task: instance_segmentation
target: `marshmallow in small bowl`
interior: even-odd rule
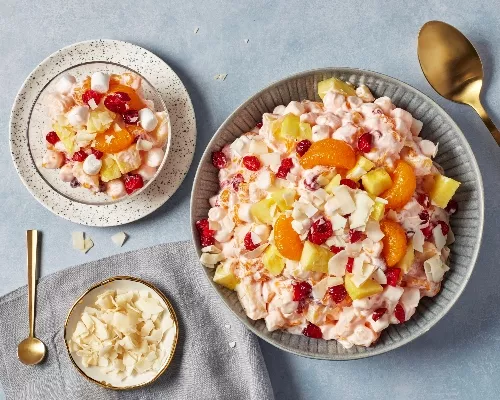
[[[159,148],[154,148],[144,154],[144,162],[149,166],[154,168],[159,167],[163,160],[165,154],[163,150]]]
[[[153,167],[151,167],[145,164],[142,164],[139,169],[138,169],[134,172],[142,176],[142,178],[146,181],[153,179],[157,171],[157,169]]]
[[[64,161],[64,156],[60,153],[55,151],[49,150],[45,153],[45,154],[43,158],[42,165],[44,168],[51,169],[56,169],[61,167]]]
[[[148,108],[144,108],[140,110],[139,111],[139,121],[142,128],[148,132],[149,132],[153,131],[156,127],[158,123],[158,120],[154,112]]]
[[[87,157],[83,163],[83,170],[86,174],[91,175],[97,175],[101,169],[102,165],[102,161],[101,160],[96,158],[97,157],[93,154],[92,154],[88,156]]]
[[[74,106],[66,115],[69,123],[74,127],[79,127],[84,125],[87,123],[89,115],[89,107],[87,106]]]
[[[109,89],[109,85],[110,77],[108,74],[101,72],[95,72],[91,77],[91,89],[98,92],[103,93],[107,92]]]
[[[106,194],[112,198],[117,199],[125,196],[126,194],[125,186],[121,179],[116,179],[108,182],[107,181],[106,188]]]
[[[55,88],[57,92],[62,94],[66,94],[70,93],[74,86],[76,82],[76,78],[73,76],[69,74],[63,74],[60,79],[56,82]]]
[[[59,176],[62,181],[65,182],[70,182],[72,181],[74,177],[73,172],[73,166],[70,164],[66,164],[62,166],[59,172]]]

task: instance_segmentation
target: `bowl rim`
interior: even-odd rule
[[[176,313],[171,303],[165,295],[154,285],[140,278],[123,275],[118,276],[114,276],[103,280],[89,287],[73,304],[69,310],[64,323],[63,337],[68,355],[73,365],[81,375],[90,381],[98,385],[107,389],[118,390],[116,391],[135,389],[143,387],[153,383],[168,369],[173,359],[178,342],[179,332],[179,325]],[[101,381],[94,379],[89,376],[76,364],[69,347],[67,337],[69,320],[76,306],[88,295],[95,289],[115,281],[119,281],[120,280],[136,282],[143,284],[156,293],[166,304],[176,329],[176,332],[169,357],[162,369],[158,371],[154,377],[147,381],[139,384],[120,387]]]
[[[476,174],[479,187],[478,199],[479,203],[479,232],[475,247],[472,252],[470,266],[465,274],[465,278],[456,291],[453,298],[443,307],[441,313],[431,321],[427,323],[425,329],[379,349],[368,352],[337,354],[333,358],[320,354],[313,354],[296,349],[291,349],[284,346],[268,337],[263,335],[248,321],[248,317],[240,315],[233,310],[228,299],[219,292],[220,288],[210,277],[206,268],[199,264],[206,278],[210,283],[212,288],[222,300],[225,305],[247,328],[261,339],[274,346],[289,353],[309,358],[333,361],[346,361],[367,358],[382,354],[396,349],[418,338],[435,326],[449,311],[460,297],[468,282],[475,267],[482,241],[484,222],[484,188],[481,173],[473,152],[465,136],[456,123],[446,111],[428,96],[409,84],[387,75],[370,70],[347,67],[322,67],[308,70],[290,75],[282,79],[274,81],[260,90],[242,103],[223,121],[207,145],[205,150],[200,159],[194,179],[191,193],[190,206],[191,238],[199,258],[201,254],[201,247],[198,243],[198,239],[195,226],[194,203],[194,196],[197,182],[201,173],[201,167],[208,155],[208,151],[224,128],[248,105],[268,91],[290,80],[302,78],[316,74],[327,73],[343,73],[362,74],[366,73],[390,82],[395,85],[417,93],[442,114],[446,117],[454,133],[457,133],[472,165],[472,169]]]
[[[172,133],[170,115],[163,98],[154,85],[145,77],[140,73],[129,66],[106,60],[97,59],[92,61],[79,62],[65,69],[58,72],[50,78],[47,82],[38,92],[31,107],[27,123],[26,132],[27,144],[33,167],[44,182],[48,185],[49,189],[54,191],[59,195],[64,197],[70,201],[84,205],[101,206],[111,205],[119,203],[125,200],[129,200],[134,197],[145,191],[149,186],[158,176],[165,165],[171,145]],[[72,198],[62,193],[52,186],[45,178],[37,166],[30,148],[29,139],[29,127],[34,107],[45,89],[59,77],[68,71],[76,67],[89,64],[99,64],[99,63],[112,65],[123,68],[138,75],[150,85],[156,95],[160,100],[164,112],[166,112],[168,124],[168,130],[167,143],[161,148],[164,152],[164,156],[161,163],[152,179],[146,182],[144,186],[131,194],[118,199],[100,202],[87,202]],[[9,149],[12,155],[14,154],[12,137],[13,133],[12,121],[21,95],[32,78],[36,74],[39,69],[48,63],[61,52],[70,50],[77,45],[83,45],[94,42],[96,40],[87,40],[68,45],[54,52],[43,59],[30,73],[23,82],[15,97],[10,113],[9,120]],[[25,187],[33,194],[31,189],[20,172],[16,159],[12,158],[16,170]]]

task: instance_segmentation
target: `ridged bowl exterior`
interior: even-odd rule
[[[317,83],[333,76],[356,85],[365,84],[370,88],[375,97],[389,96],[394,104],[408,111],[423,123],[422,137],[439,143],[439,151],[435,160],[444,168],[446,175],[463,183],[454,198],[459,202],[459,211],[451,218],[451,226],[455,236],[455,242],[451,247],[450,270],[445,276],[440,293],[433,298],[423,298],[414,316],[404,324],[391,326],[384,331],[376,344],[368,348],[356,346],[348,350],[334,340],[314,339],[281,331],[268,332],[263,320],[253,321],[247,317],[235,293],[212,282],[214,270],[202,267],[213,286],[225,303],[249,329],[263,339],[281,349],[307,357],[332,360],[358,359],[383,353],[404,345],[426,332],[446,314],[459,297],[469,279],[475,264],[480,245],[483,227],[484,213],[483,188],[481,177],[475,158],[463,134],[451,118],[433,101],[412,87],[395,79],[375,72],[346,68],[327,68],[305,72],[284,79],[269,86],[250,98],[228,117],[210,141],[200,162],[193,186],[191,202],[191,219],[194,245],[200,255],[200,247],[194,224],[197,219],[205,218],[210,207],[208,199],[219,191],[218,172],[211,162],[211,154],[250,130],[260,121],[263,113],[270,112],[278,105],[306,99],[320,101],[317,91]]]

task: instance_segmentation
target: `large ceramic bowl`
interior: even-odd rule
[[[225,303],[248,328],[264,340],[282,349],[299,355],[321,359],[338,360],[357,359],[384,353],[408,343],[426,332],[448,312],[463,291],[471,275],[479,250],[483,228],[484,208],[482,179],[475,158],[464,136],[456,124],[439,106],[426,96],[410,86],[393,78],[373,72],[346,68],[328,68],[301,73],[274,83],[253,96],[243,104],[223,123],[210,142],[201,160],[194,182],[191,201],[191,219],[194,243],[200,255],[200,248],[194,225],[195,221],[206,217],[209,207],[208,199],[219,191],[218,170],[211,165],[211,153],[253,128],[265,112],[272,112],[275,106],[305,99],[320,101],[317,91],[317,82],[334,76],[357,85],[366,84],[376,97],[389,96],[397,106],[409,111],[416,118],[423,122],[422,137],[439,143],[439,152],[435,160],[446,170],[446,175],[463,183],[454,198],[459,202],[459,211],[451,218],[451,224],[456,240],[451,247],[450,271],[446,274],[440,294],[433,298],[423,298],[414,316],[404,324],[391,326],[385,330],[376,344],[368,348],[356,346],[348,350],[334,340],[314,339],[281,331],[268,332],[263,320],[253,321],[247,317],[235,293],[212,282],[214,270],[201,267]]]

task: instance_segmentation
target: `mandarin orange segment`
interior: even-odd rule
[[[129,95],[131,100],[127,102],[129,109],[135,110],[139,110],[145,108],[146,106],[141,99],[137,93],[134,89],[128,86],[114,83],[115,82],[110,82],[110,85],[108,93],[110,94],[118,92],[123,92]]]
[[[389,203],[385,206],[389,209],[400,210],[412,197],[416,188],[416,177],[412,166],[401,160],[399,160],[393,173],[392,174],[392,180],[393,184],[390,188],[380,195],[380,197],[386,199]]]
[[[339,140],[328,138],[313,143],[309,149],[300,160],[301,166],[305,169],[310,169],[318,165],[335,167],[347,169],[351,169],[355,166],[356,162],[355,152],[349,144]]]
[[[303,244],[298,234],[293,230],[292,225],[293,218],[282,214],[277,220],[274,227],[274,237],[275,245],[282,256],[291,260],[299,261],[301,257],[303,248]]]
[[[395,265],[406,255],[407,245],[406,235],[404,230],[398,222],[388,220],[380,221],[380,229],[385,235],[382,240],[383,246],[383,250],[382,252],[385,260],[388,266],[391,267]]]
[[[124,129],[121,129],[115,132],[114,126],[117,124],[113,124],[107,131],[96,135],[94,148],[104,153],[117,153],[126,149],[133,143],[134,137],[131,133]],[[108,140],[105,138],[108,137]]]
[[[83,94],[88,90],[91,88],[91,80],[90,76],[87,76],[83,81],[82,85],[78,86],[73,89],[73,98],[74,100],[77,105],[84,105],[84,103],[82,99]]]

